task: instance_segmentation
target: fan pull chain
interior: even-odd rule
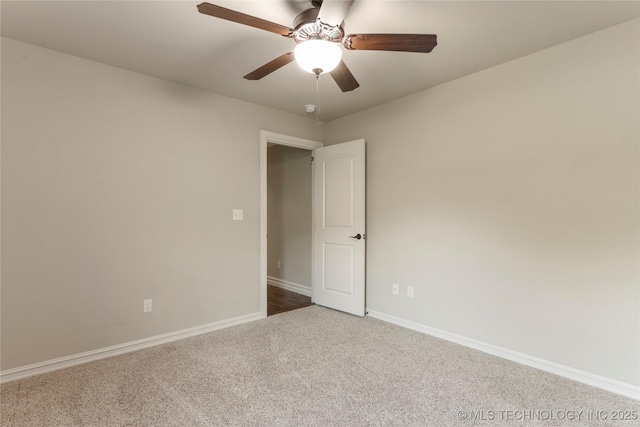
[[[316,126],[320,126],[322,123],[320,120],[321,107],[320,102],[320,73],[316,73],[316,122],[317,120]]]
[[[316,114],[316,119],[319,120],[320,110],[320,89],[319,85],[320,81],[320,75],[316,73],[316,107],[317,105]]]

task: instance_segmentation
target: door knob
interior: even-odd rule
[[[355,239],[359,240],[363,238],[363,236],[359,233],[354,236],[349,236],[349,238]]]

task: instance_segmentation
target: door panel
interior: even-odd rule
[[[324,215],[325,227],[353,227],[354,216],[353,209],[353,192],[351,191],[353,184],[353,180],[354,158],[345,156],[339,156],[326,161],[323,166],[325,170],[323,174],[324,182]],[[350,184],[345,186],[345,182]]]
[[[314,303],[361,316],[365,314],[365,140],[358,140],[315,149],[314,154],[314,255],[313,267],[314,283]]]
[[[341,245],[324,243],[324,291],[337,292],[352,296],[354,289],[353,264],[354,260],[354,247],[347,245]]]

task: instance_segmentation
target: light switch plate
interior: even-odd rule
[[[239,221],[243,220],[243,209],[233,209],[233,220]]]

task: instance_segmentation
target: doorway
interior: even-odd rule
[[[269,143],[267,154],[267,316],[311,305],[312,285],[311,269],[312,259],[312,175],[311,152],[305,149]]]
[[[298,149],[307,150],[307,156],[310,160],[312,150],[324,146],[321,142],[314,141],[275,133],[261,130],[260,137],[260,254],[260,301],[261,315],[264,319],[268,314],[268,295],[269,291],[268,278],[269,267],[268,260],[268,243],[267,236],[269,228],[268,223],[268,206],[267,202],[268,196],[268,146],[280,146],[293,147]],[[282,280],[278,282],[274,282],[271,276],[272,287],[276,283],[276,287],[284,290],[281,294],[291,290],[303,293],[304,289],[296,288],[296,283],[292,281]],[[313,276],[312,258],[308,260],[311,270],[311,279]],[[313,284],[311,281],[308,291],[310,298]],[[313,209],[313,198],[310,193],[311,204],[311,212]],[[308,190],[311,194],[313,191],[313,185]],[[309,231],[311,242],[313,238],[311,231]],[[311,215],[309,215],[309,221],[311,221]]]

